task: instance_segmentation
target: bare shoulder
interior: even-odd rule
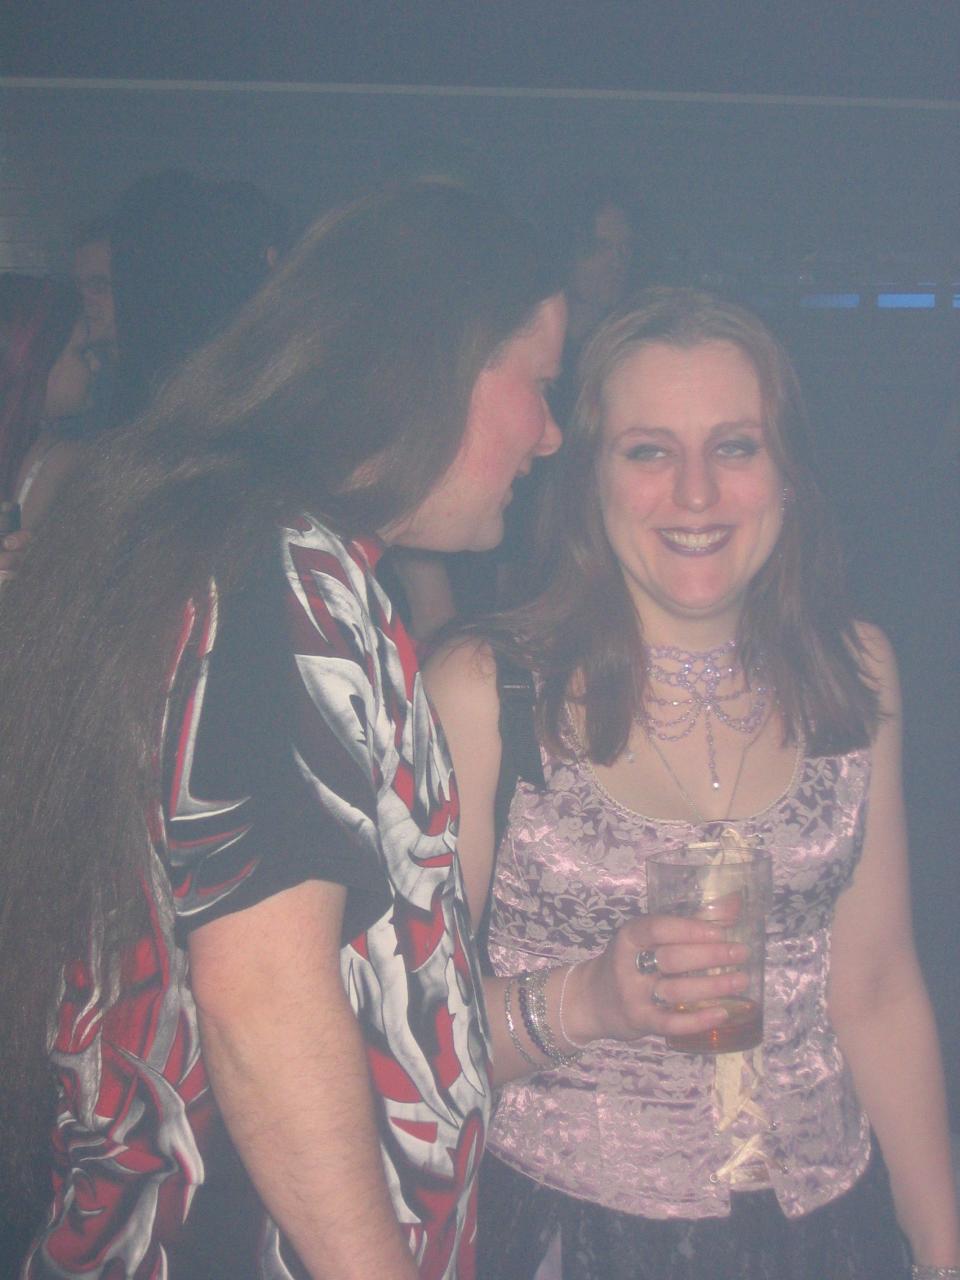
[[[479,714],[498,711],[496,683],[496,662],[490,645],[486,640],[473,636],[453,638],[444,644],[431,655],[423,670],[424,683],[429,696],[443,718],[444,712],[450,710]]]
[[[900,702],[899,681],[896,658],[893,647],[885,633],[874,624],[858,620],[855,625],[857,637],[861,647],[861,660],[867,676],[876,686],[882,708],[887,714],[898,712]]]

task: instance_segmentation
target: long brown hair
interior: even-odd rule
[[[785,352],[758,318],[736,305],[694,289],[658,287],[641,291],[627,308],[606,322],[588,344],[580,361],[580,393],[540,525],[540,574],[549,584],[538,598],[493,622],[491,641],[537,669],[542,679],[540,714],[544,738],[558,751],[563,707],[575,691],[584,706],[587,751],[594,761],[608,763],[624,750],[633,720],[641,707],[647,672],[639,619],[604,531],[595,467],[602,439],[604,386],[619,363],[645,345],[660,343],[686,348],[717,340],[735,344],[750,361],[760,382],[767,442],[786,489],[782,532],[771,556],[749,586],[739,626],[738,647],[747,671],[760,655],[776,690],[787,742],[802,732],[811,752],[846,751],[870,741],[878,719],[877,693],[862,669],[860,644],[844,594],[838,545],[810,464],[809,434],[795,373]]]
[[[150,854],[145,819],[158,798],[155,758],[160,736],[166,676],[185,603],[213,577],[227,589],[273,537],[283,515],[305,510],[345,533],[373,533],[416,508],[454,459],[465,429],[470,393],[481,370],[559,284],[530,230],[491,202],[446,182],[409,183],[320,220],[226,332],[184,364],[135,423],[98,440],[33,542],[21,574],[0,591],[3,678],[0,682],[0,1113],[3,1167],[11,1194],[41,1122],[47,1027],[63,964],[96,946],[105,966],[145,925],[140,880]]]

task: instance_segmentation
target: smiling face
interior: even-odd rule
[[[710,340],[688,348],[658,342],[637,348],[616,365],[603,387],[601,445],[596,465],[598,494],[604,527],[650,643],[703,647],[734,637],[747,587],[771,555],[782,527],[781,478],[767,446],[762,393],[754,366],[737,344]]]
[[[528,474],[536,458],[555,453],[563,440],[545,398],[548,387],[559,374],[566,323],[566,304],[559,294],[541,303],[531,323],[507,342],[494,361],[481,371],[472,390],[465,433],[455,461],[416,510],[384,534],[387,541],[400,545],[432,550],[484,550],[496,547],[503,535],[503,515],[512,495],[512,484],[518,475]]]

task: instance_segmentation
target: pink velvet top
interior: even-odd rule
[[[607,1207],[652,1218],[725,1216],[732,1182],[723,1167],[753,1137],[752,1185],[771,1185],[788,1217],[803,1214],[847,1191],[867,1166],[870,1132],[827,1014],[826,987],[830,962],[830,926],[837,897],[849,883],[860,854],[870,767],[867,751],[840,757],[804,758],[787,791],[777,802],[752,818],[703,825],[645,818],[612,799],[583,758],[566,761],[544,754],[546,792],[519,783],[497,864],[490,938],[493,966],[503,974],[576,960],[597,953],[620,924],[646,907],[645,860],[655,852],[716,836],[730,826],[772,854],[775,893],[768,922],[763,1063],[751,1096],[756,1106],[740,1110],[734,1123],[723,1130],[714,1088],[717,1058],[671,1051],[658,1036],[633,1042],[595,1041],[575,1064],[542,1072],[503,1088],[487,1145],[498,1157],[539,1182]]]

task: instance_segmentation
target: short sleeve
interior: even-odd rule
[[[255,572],[243,587],[224,596],[215,591],[188,610],[167,713],[163,752],[163,808],[164,850],[180,936],[221,915],[241,910],[311,878],[341,883],[353,892],[352,913],[365,900],[363,915],[378,914],[389,897],[377,840],[375,757],[363,728],[371,691],[369,656],[361,643],[344,647],[340,622],[304,630],[302,609],[279,554]],[[349,617],[362,616],[363,606],[346,581],[340,608]]]

